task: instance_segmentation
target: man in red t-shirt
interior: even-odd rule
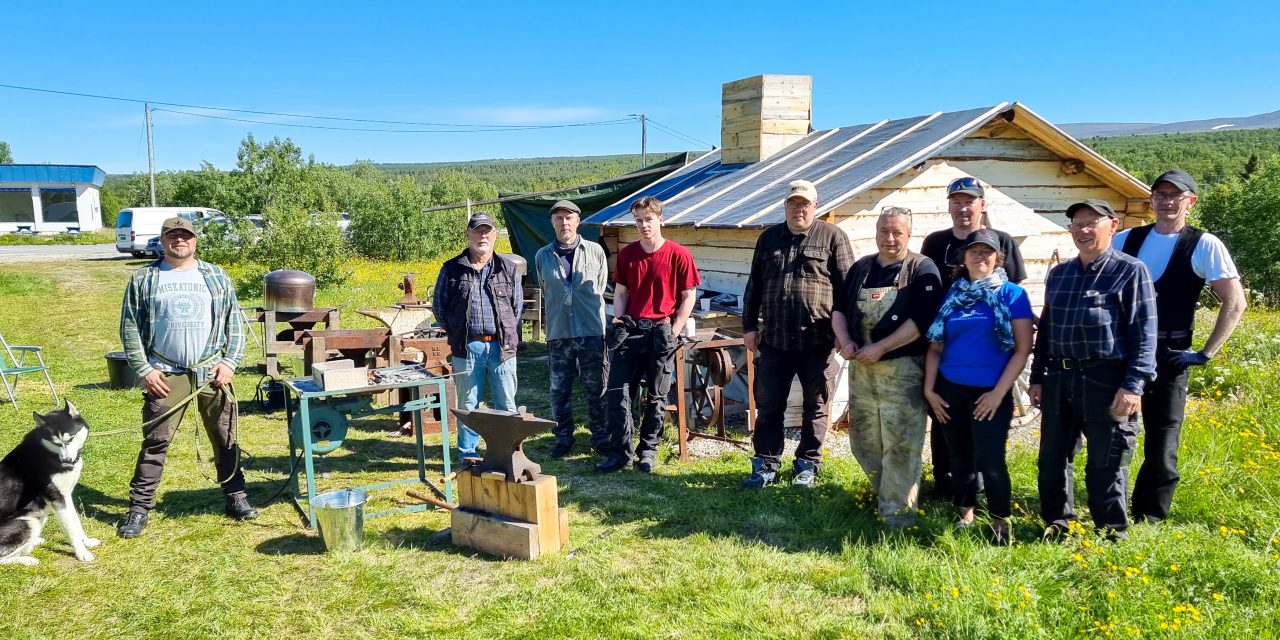
[[[647,195],[630,205],[640,239],[622,248],[617,257],[615,273],[614,317],[606,338],[611,354],[609,378],[606,393],[609,438],[606,458],[595,466],[600,472],[608,473],[622,469],[635,457],[637,470],[651,473],[656,465],[656,453],[664,424],[666,399],[672,380],[677,337],[681,334],[696,302],[696,287],[701,281],[692,255],[687,248],[662,237],[662,202]],[[631,411],[633,394],[643,384],[639,446],[633,446],[632,438],[634,427]]]

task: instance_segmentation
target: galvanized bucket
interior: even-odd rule
[[[326,550],[331,551],[353,551],[360,548],[363,537],[364,506],[368,500],[368,493],[350,488],[319,494],[310,499],[310,504]]]

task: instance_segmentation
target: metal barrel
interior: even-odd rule
[[[364,507],[368,500],[368,494],[362,490],[345,489],[319,494],[310,499],[310,503],[326,551],[353,551],[359,549],[362,543],[363,535]]]

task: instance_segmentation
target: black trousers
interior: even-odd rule
[[[979,421],[973,417],[973,405],[979,397],[992,389],[958,384],[939,375],[934,389],[948,405],[949,422],[934,425],[944,436],[950,453],[949,467],[954,494],[953,502],[957,507],[966,508],[977,506],[978,472],[985,479],[989,513],[995,517],[1006,518],[1011,515],[1011,484],[1006,459],[1006,445],[1013,412],[1012,394],[1007,394],[991,418]]]
[[[1177,457],[1187,398],[1189,372],[1187,367],[1170,362],[1169,350],[1158,344],[1157,378],[1146,386],[1142,400],[1143,431],[1145,435],[1144,448],[1144,460],[1136,476],[1131,504],[1135,521],[1160,522],[1168,517],[1174,493],[1179,481]]]
[[[801,438],[796,451],[796,459],[808,461],[819,465],[822,459],[822,446],[826,435],[830,403],[838,366],[831,346],[799,351],[784,351],[762,344],[757,352],[754,392],[757,408],[757,418],[752,438],[755,455],[763,460],[766,469],[778,471],[784,447],[784,417],[793,380],[798,376],[803,393],[803,408],[801,428]]]
[[[1110,406],[1124,377],[1124,365],[1109,365],[1081,369],[1046,372],[1043,384],[1041,437],[1038,465],[1038,484],[1043,519],[1048,523],[1066,527],[1068,521],[1077,519],[1074,509],[1074,460],[1079,438],[1083,434],[1087,445],[1086,484],[1088,501],[1096,527],[1123,531],[1129,524],[1126,503],[1129,463],[1136,448],[1138,429],[1136,414],[1117,419],[1110,414]]]
[[[673,380],[674,356],[677,343],[670,324],[663,322],[633,331],[611,354],[605,401],[608,417],[608,438],[604,447],[607,452],[629,458],[651,459],[655,456],[665,424],[665,412],[668,394]],[[640,392],[641,412],[638,446],[633,443],[634,427],[631,409],[636,392]]]
[[[934,481],[934,494],[941,496],[954,495],[954,481],[951,463],[951,451],[944,432],[944,426],[934,419],[931,408],[929,417],[930,423],[929,440]]]

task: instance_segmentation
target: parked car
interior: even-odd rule
[[[147,257],[163,258],[164,254],[163,246],[160,241],[160,236],[154,236],[148,240],[143,253]]]

